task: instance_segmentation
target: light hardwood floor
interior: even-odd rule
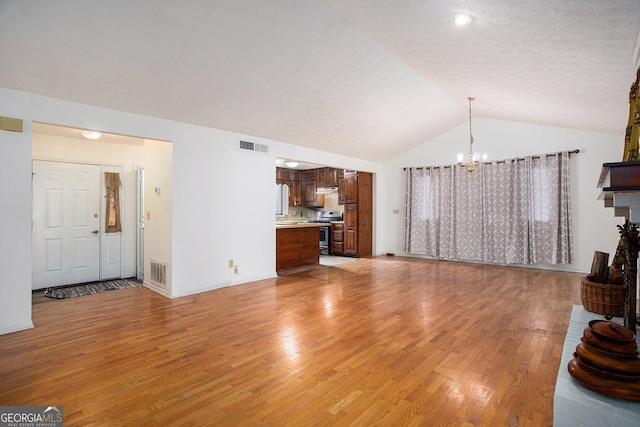
[[[392,426],[552,426],[554,387],[572,304],[579,304],[579,279],[582,274],[392,257],[376,257],[170,300],[143,287],[33,305],[34,329],[0,336],[0,405],[63,405],[66,425],[312,426],[317,425]]]

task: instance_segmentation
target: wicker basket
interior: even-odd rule
[[[581,300],[585,309],[592,312],[610,316],[623,316],[624,310],[624,286],[620,285],[604,284],[592,282],[583,277],[581,281]]]

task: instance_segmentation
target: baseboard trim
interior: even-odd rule
[[[32,321],[29,321],[29,322],[18,324],[11,325],[7,327],[4,327],[0,328],[0,335],[3,335],[29,329],[33,329],[34,325]]]

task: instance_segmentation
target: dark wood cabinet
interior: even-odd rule
[[[325,171],[325,183],[326,187],[337,187],[338,185],[339,178],[338,173],[338,169],[334,168],[326,168]]]
[[[338,204],[340,205],[344,205],[345,203],[346,196],[345,191],[345,187],[344,170],[340,169],[338,172]]]
[[[284,228],[280,229],[276,228],[276,271],[280,271],[305,265],[317,265],[319,262],[320,249],[318,244],[319,240],[319,227],[307,227],[305,228]]]
[[[359,254],[358,249],[358,208],[357,204],[346,204],[344,210],[344,254],[347,255],[356,256]]]
[[[298,181],[291,181],[289,200],[289,206],[295,206],[295,207],[303,205],[302,194],[302,182],[298,180]]]
[[[344,204],[358,204],[358,178],[359,176],[356,172],[355,174],[345,173],[344,180]]]
[[[312,169],[303,171],[302,188],[302,194],[303,200],[302,205],[306,207],[322,207],[324,204],[324,195],[318,195],[317,192],[318,185],[317,184],[317,174],[319,169]]]
[[[344,247],[344,254],[351,256],[372,256],[372,239],[373,235],[372,220],[372,201],[373,197],[372,184],[372,173],[359,172],[355,174],[345,173],[345,186],[346,202],[344,206],[344,235],[343,239]]]
[[[344,255],[344,224],[340,223],[332,223],[331,245],[331,249],[332,254],[337,255]]]
[[[302,195],[302,178],[301,171],[290,169],[276,167],[276,184],[285,184],[289,186],[289,206],[302,206],[303,202]]]
[[[316,179],[317,187],[319,188],[323,188],[327,186],[326,181],[326,169],[328,168],[318,168],[320,169],[316,169]]]
[[[334,168],[326,167],[322,168],[316,169],[316,174],[317,172],[316,179],[318,188],[332,187],[338,187],[338,169]]]
[[[317,196],[316,192],[317,190],[316,183],[308,181],[303,181],[302,186],[303,206],[308,207],[312,207],[317,206]]]

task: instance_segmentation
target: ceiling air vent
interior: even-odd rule
[[[269,149],[268,145],[263,144],[259,144],[247,141],[239,140],[239,149],[244,150],[257,152],[264,153],[268,153]]]

